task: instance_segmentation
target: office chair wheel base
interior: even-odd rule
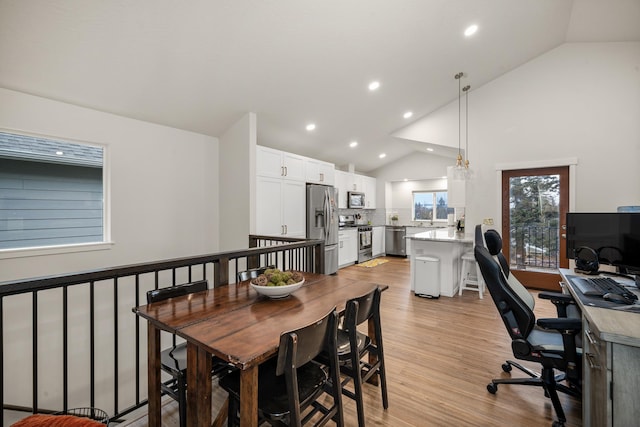
[[[504,372],[508,373],[512,371],[512,367],[511,364],[507,363],[503,363],[505,364],[502,364],[502,368]]]
[[[491,383],[487,385],[487,391],[492,394],[496,394],[497,390],[497,384],[493,383]]]

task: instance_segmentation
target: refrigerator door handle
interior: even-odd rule
[[[329,203],[330,203],[328,190],[325,190],[324,195],[323,208],[325,221],[324,223],[324,227],[325,243],[328,239],[329,233],[329,228],[330,216],[329,207],[330,209]]]

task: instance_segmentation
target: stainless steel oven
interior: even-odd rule
[[[372,226],[358,226],[358,264],[372,259]]]

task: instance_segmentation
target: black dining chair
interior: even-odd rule
[[[175,335],[173,337],[173,344],[170,348],[166,349],[161,352],[161,370],[167,373],[170,377],[170,379],[161,383],[161,388],[162,392],[168,395],[178,402],[180,427],[186,427],[186,416],[187,404],[186,399],[187,377],[187,352],[186,343],[176,344]],[[208,289],[208,284],[207,280],[202,280],[153,290],[147,292],[147,303],[154,303],[170,299],[203,291]],[[221,359],[213,356],[212,367],[212,377],[217,377],[225,375],[233,369],[230,365]]]
[[[380,312],[381,290],[377,288],[369,293],[347,302],[343,324],[337,333],[338,355],[341,373],[346,376],[342,383],[342,393],[356,402],[359,427],[365,427],[365,419],[363,397],[363,385],[373,377],[378,376],[384,409],[388,409],[388,398]],[[357,326],[369,321],[373,322],[373,327],[374,336],[372,337],[358,331]],[[352,392],[344,387],[352,380],[354,389]],[[371,363],[367,360],[370,356],[375,362]]]
[[[238,272],[237,275],[238,282],[244,281],[247,280],[258,277],[259,275],[264,273],[267,269],[272,269],[277,268],[274,266],[264,266],[266,267],[261,267]]]
[[[299,427],[313,420],[315,426],[323,426],[331,419],[340,427],[344,426],[336,345],[338,316],[335,308],[318,320],[298,329],[282,333],[280,337],[278,355],[259,366],[258,381],[258,407],[259,423],[266,422],[273,426],[292,426]],[[235,427],[239,425],[240,390],[240,372],[234,372],[220,379],[220,386],[229,393],[228,426]],[[325,354],[329,366],[322,365],[313,359],[321,353]]]

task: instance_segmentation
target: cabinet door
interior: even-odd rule
[[[278,236],[284,234],[284,229],[282,219],[282,205],[283,201],[282,186],[282,180],[279,178],[271,178],[258,176],[256,188],[256,233],[261,235]]]
[[[350,175],[351,185],[351,189],[348,191],[364,192],[363,177],[362,175],[354,174],[348,174]]]
[[[304,238],[306,235],[306,204],[305,200],[306,196],[305,187],[306,187],[304,182],[282,180],[282,223],[285,227],[284,232],[287,237],[299,237]]]
[[[256,173],[258,176],[273,177],[283,177],[284,171],[282,160],[282,151],[277,150],[266,147],[258,146],[256,148]]]
[[[282,152],[282,164],[284,171],[283,178],[289,180],[299,181],[305,183],[304,162],[304,157],[292,153]]]
[[[338,189],[338,208],[347,208],[347,191],[352,191],[348,187],[348,182],[347,178],[349,174],[342,171],[336,170],[334,173],[335,181],[335,185]]]
[[[340,232],[339,234],[338,253],[338,265],[341,266],[347,264],[349,258],[347,250],[348,245],[347,242],[348,237],[344,233]]]
[[[384,239],[385,235],[385,227],[372,227],[372,256],[378,256],[384,253],[385,249]]]
[[[363,185],[365,197],[366,208],[372,209],[376,209],[376,200],[377,182],[376,178],[363,176]]]
[[[321,183],[325,185],[335,185],[334,169],[335,170],[334,164],[325,162],[319,162],[319,171]]]
[[[347,260],[349,263],[356,262],[358,258],[357,230],[349,230],[347,233],[348,237],[346,241]]]

